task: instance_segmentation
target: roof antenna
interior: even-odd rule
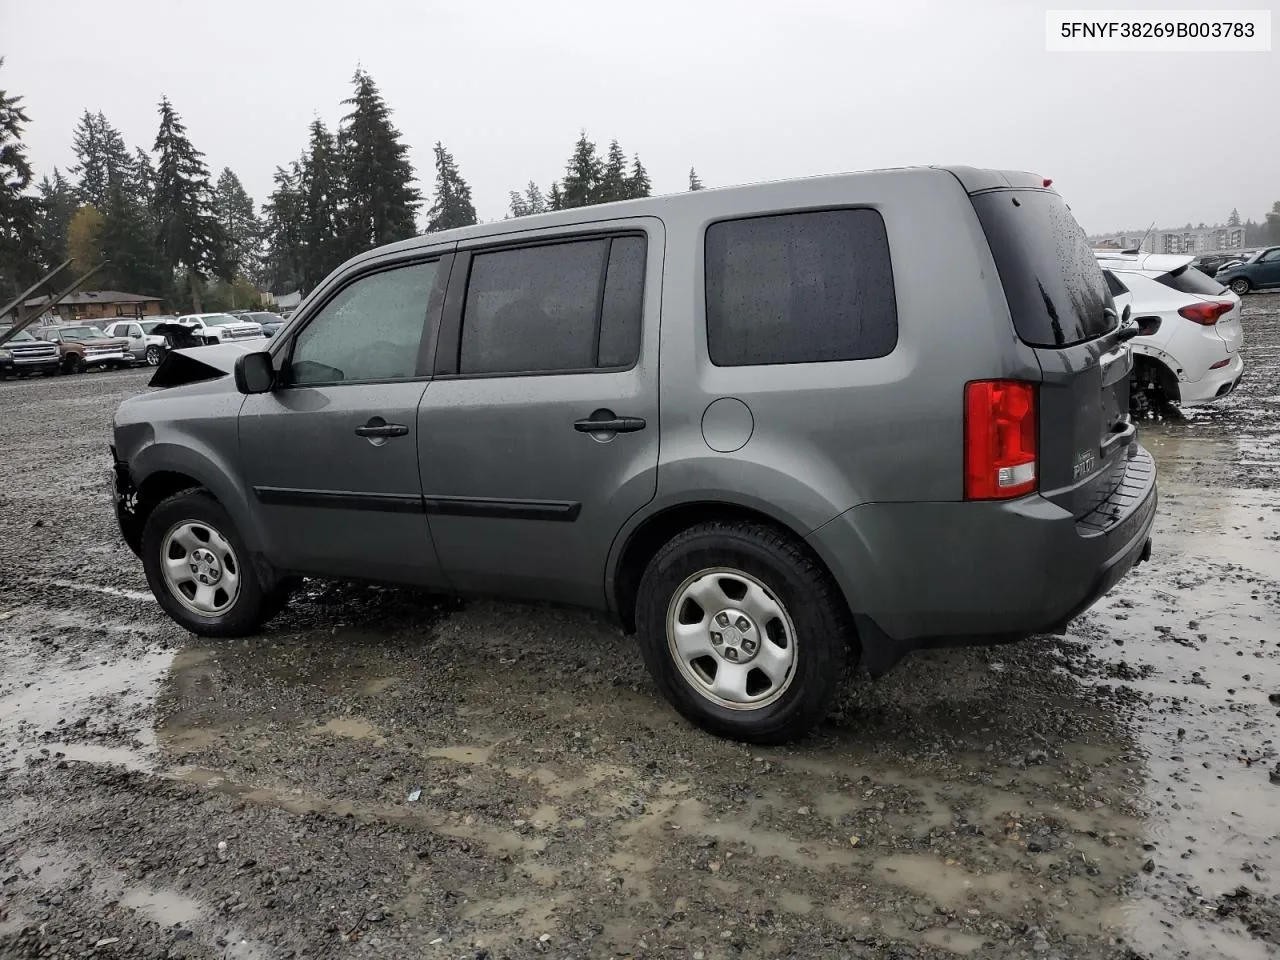
[[[1146,232],[1141,239],[1136,249],[1131,252],[1137,254],[1142,252],[1142,247],[1146,239],[1151,233],[1154,228],[1155,222],[1154,220]],[[1126,251],[1124,252],[1128,253],[1131,251]]]

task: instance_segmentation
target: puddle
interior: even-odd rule
[[[368,740],[381,741],[385,739],[376,727],[367,721],[356,717],[345,717],[332,719],[317,727],[315,732],[359,740]]]
[[[45,749],[82,762],[117,763],[133,769],[148,769],[153,763],[155,742],[150,713],[157,691],[173,659],[173,652],[155,647],[143,648],[107,639],[113,634],[140,633],[132,627],[100,621],[95,626],[90,618],[63,611],[17,607],[0,622],[0,743],[11,747],[0,750],[0,769],[19,766],[24,758]],[[119,726],[124,719],[136,730],[128,743],[121,743]],[[87,642],[79,635],[91,630],[100,639]]]

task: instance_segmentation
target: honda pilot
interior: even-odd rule
[[[1041,176],[963,168],[913,168],[712,190],[575,209],[432,234],[360,254],[325,278],[272,340],[175,350],[156,371],[153,391],[126,400],[115,415],[113,451],[119,524],[161,606],[188,631],[217,638],[252,634],[285,605],[301,575],[409,584],[435,591],[570,604],[605,611],[634,636],[657,687],[686,718],[715,733],[767,744],[799,737],[823,718],[849,664],[881,674],[913,648],[1015,640],[1060,631],[1148,555],[1157,495],[1155,469],[1128,416],[1133,324],[1121,323],[1096,258],[1064,201]]]

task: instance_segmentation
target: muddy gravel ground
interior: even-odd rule
[[[1237,396],[1184,422],[1143,424],[1142,437],[1161,463],[1162,502],[1153,557],[1059,639],[915,655],[878,683],[854,675],[835,711],[811,738],[785,749],[748,748],[695,731],[657,699],[632,641],[592,615],[550,608],[441,599],[405,591],[310,583],[288,612],[251,641],[205,643],[174,627],[149,596],[139,564],[118,539],[109,510],[107,432],[115,404],[145,386],[146,370],[0,383],[0,957],[692,957],[1257,958],[1280,955],[1280,498],[1280,296],[1247,299],[1248,377]]]

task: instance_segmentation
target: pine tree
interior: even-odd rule
[[[100,254],[108,263],[101,280],[102,286],[152,296],[166,296],[172,278],[165,266],[146,210],[131,192],[127,183],[117,183],[110,186],[97,238]]]
[[[256,216],[255,205],[235,173],[229,168],[224,168],[217,181],[213,196],[213,213],[226,241],[226,254],[229,266],[234,274],[248,274],[256,272],[261,226]]]
[[[695,191],[703,189],[703,185],[694,168],[691,167],[689,174],[689,191]]]
[[[561,204],[566,209],[586,206],[597,202],[603,173],[603,165],[596,151],[595,144],[588,140],[584,129],[580,134],[573,153],[566,164],[566,171],[561,188]]]
[[[22,98],[0,87],[0,301],[6,301],[38,279],[41,273],[38,221],[40,201],[27,193],[34,176],[22,140],[23,131],[29,120],[22,105]],[[4,60],[0,56],[0,69]]]
[[[273,176],[275,188],[263,208],[265,252],[261,281],[274,292],[287,293],[302,289],[303,264],[301,238],[305,204],[301,188],[302,172],[299,164],[295,161],[288,169],[277,167]]]
[[[320,283],[342,260],[341,229],[343,182],[343,173],[336,139],[318,117],[311,123],[308,148],[299,165],[298,189],[301,201],[301,211],[299,260],[301,289],[310,290]]]
[[[119,131],[110,124],[102,113],[91,114],[86,110],[82,115],[73,133],[73,148],[78,161],[68,172],[78,177],[77,191],[80,202],[93,205],[102,211],[106,206],[111,185],[124,184],[133,174],[134,158],[129,152]]]
[[[475,224],[477,220],[476,212],[471,198],[471,189],[461,175],[451,154],[437,141],[434,150],[436,172],[435,201],[428,212],[427,233]]]
[[[1272,210],[1266,214],[1266,225],[1269,235],[1268,243],[1280,244],[1280,200],[1273,203]]]
[[[557,211],[565,209],[564,197],[558,182],[553,181],[548,196],[548,209],[552,211]]]
[[[40,248],[44,267],[49,270],[67,258],[67,234],[69,223],[78,206],[73,187],[56,166],[52,178],[44,177],[38,187],[40,206],[37,218]]]
[[[190,299],[196,312],[201,312],[200,293],[203,275],[213,273],[223,277],[228,275],[224,238],[212,210],[212,186],[202,153],[193,146],[178,115],[166,97],[161,100],[159,107],[161,122],[153,149],[157,156],[153,208],[158,227],[158,245],[164,261],[171,273],[183,273],[188,278]]]
[[[651,183],[648,175],[637,154],[634,159],[631,172],[627,182],[627,197],[632,198],[651,197]]]
[[[408,147],[400,141],[400,132],[391,123],[391,112],[368,74],[358,68],[352,80],[355,90],[351,97],[342,102],[352,109],[343,119],[338,138],[346,187],[343,214],[344,254],[349,256],[386,243],[411,237],[416,233],[415,214],[421,200],[420,192],[413,186],[415,172],[408,158]]]
[[[611,141],[601,178],[597,202],[610,202],[629,199],[626,157],[616,139]]]
[[[540,189],[535,182],[531,180],[527,185],[524,198],[530,214],[540,214],[548,211],[548,205]]]
[[[1237,208],[1233,208],[1226,224],[1230,227],[1239,227],[1241,224],[1239,213]]]
[[[131,167],[130,192],[135,200],[143,206],[149,208],[152,202],[155,177],[155,171],[151,161],[150,154],[141,147],[136,147]]]
[[[530,209],[524,195],[517,191],[509,191],[509,209],[506,219],[522,217],[530,215]]]

